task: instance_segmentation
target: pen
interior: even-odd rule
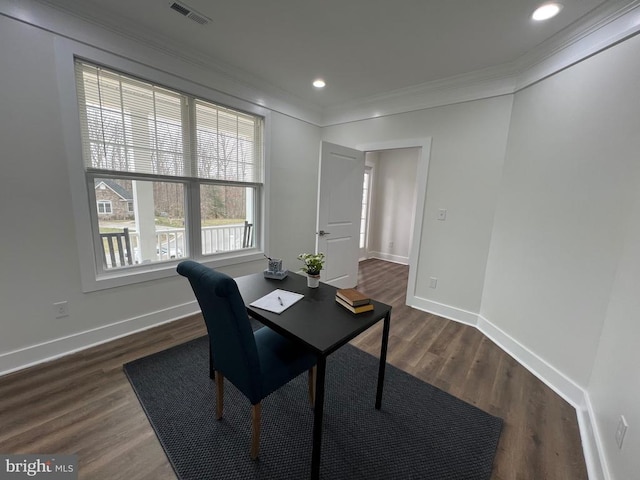
[[[284,306],[283,302],[280,296],[277,297],[279,302],[281,306]]]

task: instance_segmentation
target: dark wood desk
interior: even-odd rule
[[[304,345],[318,355],[314,416],[311,476],[312,480],[319,480],[326,362],[327,356],[381,320],[384,320],[375,404],[376,410],[381,408],[390,320],[391,306],[373,301],[375,307],[373,311],[355,315],[338,305],[335,300],[336,287],[321,283],[316,289],[306,287],[306,277],[292,273],[283,280],[265,279],[262,273],[235,278],[250,316],[290,339]],[[303,294],[304,298],[280,314],[276,314],[249,306],[250,303],[276,289],[281,289]]]

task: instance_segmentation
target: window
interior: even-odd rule
[[[256,229],[263,186],[263,118],[220,105],[76,59],[75,69],[85,172],[91,202],[95,202],[93,225],[97,273],[119,268],[129,268],[187,257],[203,259],[256,247],[255,235],[245,236],[246,228]],[[114,234],[124,235],[131,251],[123,252],[132,262],[110,262],[109,243],[102,240]]]
[[[371,174],[372,168],[367,166],[365,170],[363,182],[363,188],[360,225],[359,247],[361,251],[361,256],[366,256],[367,238],[367,234],[369,218],[370,189],[371,185]]]
[[[112,212],[112,206],[111,201],[105,200],[98,200],[97,203],[98,214],[111,214]]]

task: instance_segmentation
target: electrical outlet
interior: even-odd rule
[[[446,219],[447,211],[446,209],[439,209],[438,214],[438,220],[443,221],[447,220]]]
[[[57,302],[53,304],[54,310],[55,318],[61,318],[69,316],[68,309],[68,302],[66,301],[60,301],[62,302]]]
[[[434,289],[437,288],[437,284],[438,280],[436,277],[430,277],[429,287]]]
[[[619,449],[622,449],[624,439],[626,432],[628,428],[628,424],[624,415],[620,415],[619,421],[615,436],[616,442]]]

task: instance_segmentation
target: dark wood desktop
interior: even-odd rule
[[[355,315],[336,303],[335,296],[337,288],[323,283],[317,288],[308,288],[304,276],[292,273],[282,280],[266,279],[262,273],[235,278],[250,316],[288,338],[305,346],[318,355],[316,379],[311,476],[312,480],[319,479],[324,401],[324,391],[326,360],[327,356],[381,320],[384,320],[375,404],[375,409],[380,409],[383,391],[391,307],[380,302],[372,301],[375,310]],[[249,304],[276,289],[280,289],[303,294],[305,297],[280,314],[252,307]]]

